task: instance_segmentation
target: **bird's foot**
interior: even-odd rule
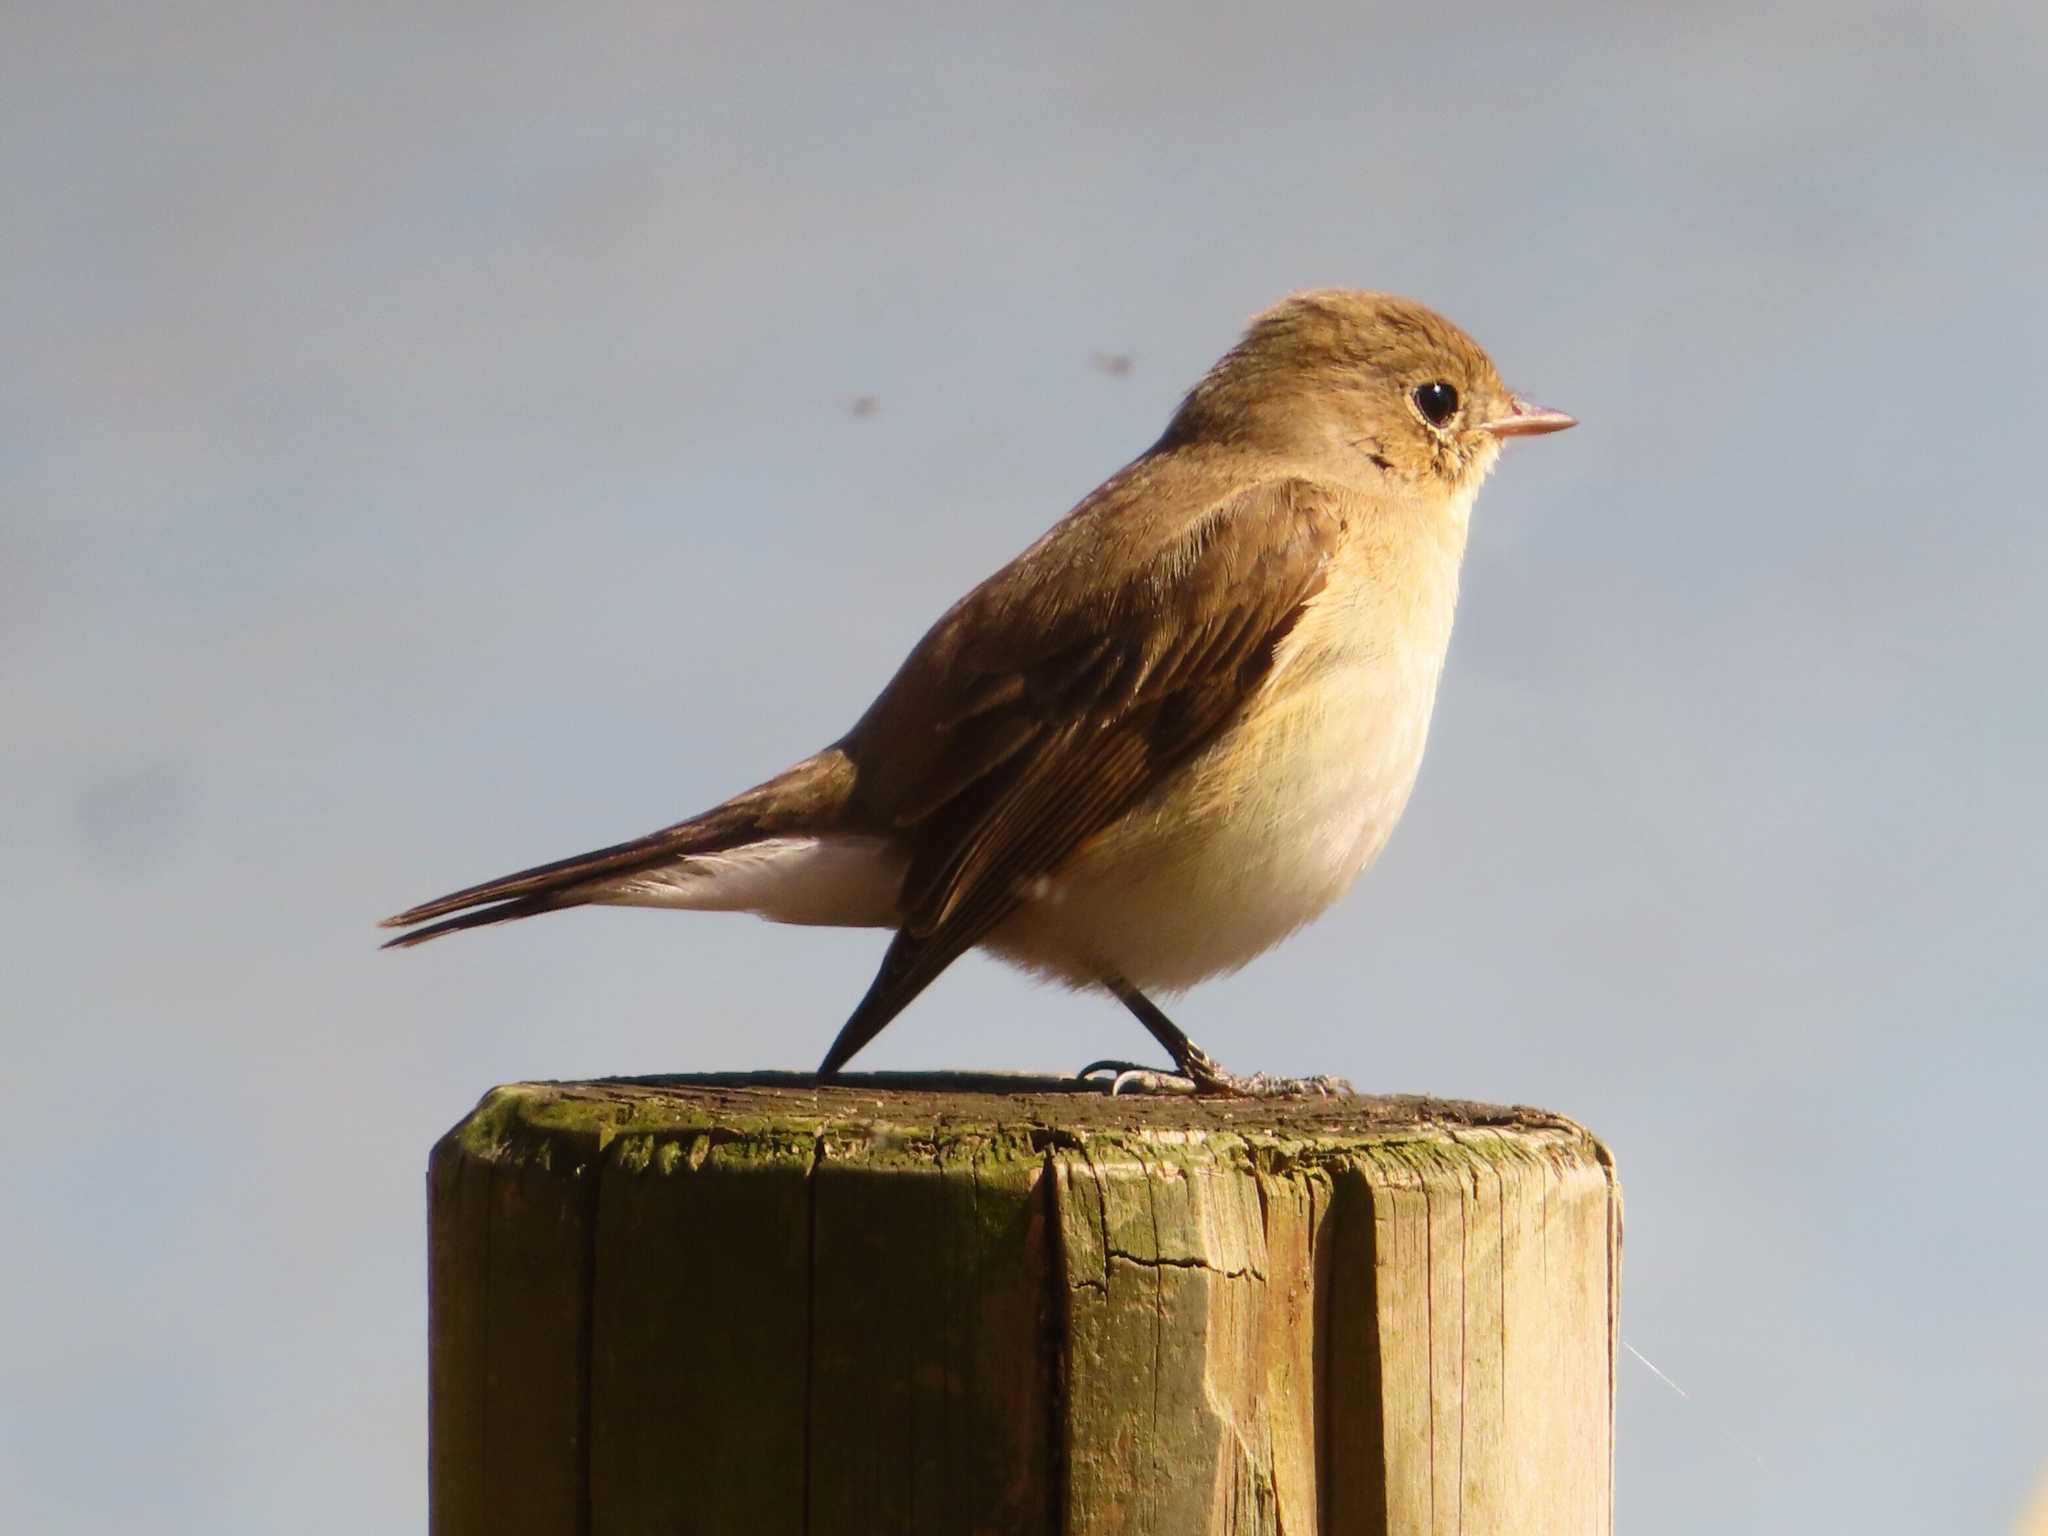
[[[1193,1081],[1195,1093],[1202,1096],[1269,1099],[1273,1098],[1351,1096],[1354,1091],[1346,1080],[1329,1076],[1301,1077],[1277,1077],[1262,1073],[1240,1076],[1229,1072],[1198,1046],[1182,1037],[1182,1047],[1176,1054],[1179,1072]]]
[[[1198,1087],[1197,1091],[1206,1095],[1267,1099],[1284,1098],[1330,1098],[1355,1096],[1356,1091],[1347,1079],[1324,1074],[1304,1077],[1287,1077],[1258,1073],[1242,1077],[1220,1072],[1213,1080]]]
[[[1187,1095],[1235,1098],[1348,1097],[1356,1093],[1349,1081],[1335,1076],[1281,1077],[1262,1073],[1240,1076],[1227,1071],[1196,1047],[1179,1070],[1163,1070],[1121,1060],[1106,1060],[1090,1063],[1076,1075],[1085,1079],[1100,1073],[1112,1073],[1108,1091],[1112,1097],[1127,1092],[1157,1095]]]

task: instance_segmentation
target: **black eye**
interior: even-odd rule
[[[1441,381],[1421,385],[1413,391],[1411,398],[1426,421],[1437,428],[1443,426],[1457,410],[1459,403],[1458,391],[1451,385]]]

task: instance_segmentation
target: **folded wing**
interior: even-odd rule
[[[1133,563],[1105,603],[1097,595],[1067,612],[1047,611],[1039,597],[1056,585],[1000,579],[977,590],[927,637],[868,716],[842,744],[857,765],[863,814],[894,829],[909,847],[899,930],[870,989],[836,1040],[821,1070],[835,1071],[952,962],[1010,915],[1033,882],[1141,800],[1165,775],[1217,736],[1267,678],[1280,644],[1321,589],[1344,522],[1334,493],[1305,480],[1283,478],[1223,499],[1164,547]]]

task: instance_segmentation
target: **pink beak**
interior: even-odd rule
[[[1560,431],[1576,425],[1576,418],[1564,413],[1533,404],[1517,396],[1510,396],[1509,413],[1481,423],[1479,428],[1501,438],[1536,435]]]

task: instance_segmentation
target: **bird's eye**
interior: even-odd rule
[[[1437,381],[1417,387],[1411,397],[1416,407],[1425,420],[1434,427],[1442,427],[1458,409],[1459,397],[1457,390],[1447,382]]]

